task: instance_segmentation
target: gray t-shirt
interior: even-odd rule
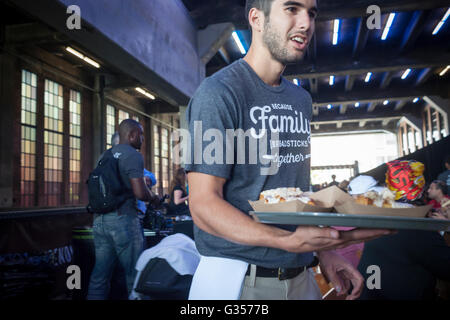
[[[273,87],[263,82],[246,62],[241,59],[206,79],[198,89],[190,101],[186,114],[192,141],[190,163],[186,163],[186,170],[203,173],[227,179],[224,188],[224,199],[247,215],[252,209],[247,200],[257,201],[262,191],[281,187],[297,187],[305,191],[309,191],[310,181],[310,124],[312,113],[312,100],[308,92],[282,77],[281,86]],[[313,253],[297,254],[273,248],[247,246],[234,243],[207,233],[194,226],[196,246],[202,255],[238,259],[264,267],[295,267],[307,265],[313,261]],[[241,128],[246,143],[239,143],[237,138],[231,140],[230,132],[238,133]],[[278,226],[293,231],[296,226]],[[243,146],[245,144],[245,156],[242,156]],[[276,171],[265,171],[270,167]],[[264,128],[267,133],[264,137]]]
[[[132,193],[132,189],[130,179],[133,178],[143,178],[144,163],[142,154],[129,145],[127,144],[118,144],[111,149],[113,156],[118,159],[119,170],[121,175],[122,180],[126,188],[125,192],[126,191]],[[130,198],[120,207],[119,212],[125,215],[133,214],[137,214],[137,198]]]

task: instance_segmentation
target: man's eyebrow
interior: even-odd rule
[[[287,7],[288,6],[296,6],[304,8],[306,8],[310,11],[312,11],[316,13],[318,12],[318,8],[315,6],[312,7],[308,9],[304,4],[296,1],[288,1],[284,2],[283,6]]]

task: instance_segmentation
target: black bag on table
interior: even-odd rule
[[[116,210],[128,199],[134,197],[132,191],[126,188],[121,178],[119,170],[118,161],[112,153],[111,149],[108,149],[98,163],[97,167],[91,172],[87,181],[88,188],[89,202],[87,209],[89,212],[96,213],[108,213]]]

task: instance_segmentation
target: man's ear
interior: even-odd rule
[[[259,10],[256,8],[252,8],[249,12],[248,20],[251,27],[253,31],[257,32],[261,32],[263,31],[264,23],[264,15],[263,11]]]
[[[132,130],[131,132],[130,130],[128,137],[130,142],[132,142],[136,141],[137,131],[138,130]]]

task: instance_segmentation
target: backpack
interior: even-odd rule
[[[123,182],[119,171],[118,160],[113,155],[111,149],[108,149],[98,163],[97,167],[91,172],[87,181],[89,203],[87,207],[87,210],[92,213],[108,213],[117,210],[127,199],[135,197],[131,190],[127,189]]]

